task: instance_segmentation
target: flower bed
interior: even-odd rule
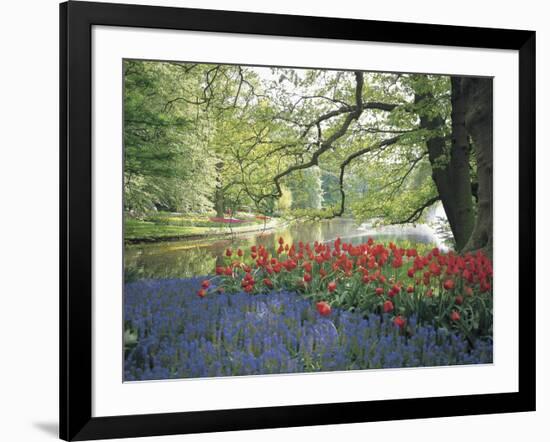
[[[277,250],[272,254],[263,246],[252,246],[249,251],[227,249],[225,253],[226,265],[215,268],[216,277],[204,281],[197,295],[204,297],[213,292],[210,287],[213,282],[217,287],[216,291],[235,292],[242,291],[252,294],[265,293],[274,289],[298,292],[315,303],[322,314],[330,315],[331,307],[360,312],[365,315],[373,313],[390,314],[394,322],[405,332],[409,332],[407,322],[414,315],[421,324],[431,324],[459,331],[471,342],[478,337],[492,337],[493,311],[492,282],[493,272],[491,260],[479,251],[474,254],[457,255],[453,252],[445,253],[435,248],[421,255],[415,248],[401,248],[391,242],[388,246],[372,241],[356,245],[342,242],[339,238],[332,244],[285,244],[284,238],[279,238]]]
[[[146,280],[127,284],[125,290],[125,326],[126,330],[125,381],[140,380],[308,372],[378,368],[430,366],[487,363],[492,362],[492,339],[478,339],[469,344],[462,334],[428,324],[419,325],[413,315],[407,318],[407,333],[387,314],[371,314],[366,317],[362,314],[332,307],[329,315],[325,315],[320,309],[312,308],[312,301],[294,292],[272,290],[252,296],[247,292],[221,293],[204,297],[195,296],[202,280],[195,278],[182,280]],[[220,288],[210,285],[209,290]]]

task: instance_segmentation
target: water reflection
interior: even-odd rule
[[[212,273],[216,265],[222,263],[224,251],[228,247],[245,249],[254,244],[261,244],[273,253],[278,246],[277,239],[282,236],[288,244],[300,241],[307,242],[332,242],[338,237],[355,244],[367,241],[368,237],[385,242],[403,240],[419,243],[432,243],[442,246],[432,229],[424,225],[413,227],[389,226],[378,228],[372,228],[367,225],[357,226],[353,220],[335,219],[335,220],[295,223],[273,230],[214,240],[170,241],[155,243],[128,245],[125,250],[125,265],[127,277],[132,279],[188,277]]]

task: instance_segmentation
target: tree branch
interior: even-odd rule
[[[372,150],[391,145],[396,143],[400,139],[399,135],[395,137],[382,141],[375,145],[367,147],[356,152],[347,157],[340,165],[339,186],[340,196],[341,194],[340,206],[339,210],[333,213],[333,217],[342,216],[344,212],[345,206],[345,200],[344,181],[345,169],[354,159],[367,153],[372,151]]]
[[[332,147],[333,143],[344,135],[353,121],[359,118],[363,110],[362,94],[364,81],[363,73],[359,71],[355,72],[356,80],[356,87],[355,96],[356,102],[355,106],[348,107],[348,114],[340,127],[325,141],[321,142],[320,146],[312,155],[309,161],[288,167],[285,171],[281,172],[274,177],[274,182],[277,190],[273,197],[279,197],[282,195],[282,191],[280,183],[281,179],[295,171],[306,169],[313,166],[318,165],[318,160],[321,155]],[[315,124],[319,124],[321,120],[318,119]]]
[[[406,224],[415,222],[419,219],[422,214],[424,210],[432,205],[436,202],[440,200],[439,194],[429,199],[414,211],[409,217],[404,220],[393,223],[396,224]]]

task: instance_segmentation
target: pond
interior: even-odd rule
[[[276,250],[278,237],[283,237],[287,243],[308,242],[330,242],[340,237],[347,242],[357,243],[366,242],[370,236],[375,240],[384,242],[406,240],[416,243],[429,243],[444,248],[442,241],[429,226],[420,224],[415,226],[386,226],[378,228],[372,228],[365,224],[359,226],[351,219],[332,219],[334,220],[296,222],[271,230],[218,239],[211,239],[168,241],[127,245],[125,249],[125,265],[127,279],[162,278],[183,278],[211,274],[216,265],[222,265],[225,249],[229,247],[246,249],[255,244],[262,245],[272,251]]]

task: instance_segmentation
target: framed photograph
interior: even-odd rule
[[[60,6],[61,263],[60,268],[60,438],[82,440],[525,411],[535,410],[535,32],[527,31],[67,1]]]

